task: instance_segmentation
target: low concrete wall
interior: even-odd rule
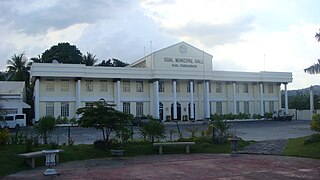
[[[303,110],[289,109],[288,112],[289,114],[293,114],[294,116],[293,115],[293,120],[312,120],[312,118],[311,111],[309,110]],[[316,113],[320,113],[320,110],[317,110]]]

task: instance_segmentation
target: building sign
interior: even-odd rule
[[[175,67],[190,68],[198,68],[198,65],[203,65],[203,60],[199,59],[185,58],[176,58],[164,57],[163,59],[164,63],[169,64],[171,64],[171,67]]]

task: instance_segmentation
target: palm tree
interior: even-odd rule
[[[312,74],[319,74],[320,72],[320,59],[318,59],[318,63],[316,63],[313,65],[303,70],[307,73]]]
[[[320,30],[319,28],[319,33],[316,33],[315,37],[319,43],[320,41]]]
[[[30,74],[29,71],[30,67],[27,66],[27,60],[25,57],[24,53],[22,53],[18,55],[14,54],[7,62],[7,68],[8,80],[19,81],[25,81],[27,86],[29,83]]]
[[[85,64],[87,65],[85,66],[92,66],[96,63],[98,59],[95,58],[97,57],[89,52],[88,51],[86,55],[83,55],[82,59],[82,63]]]
[[[30,59],[32,62],[38,63],[42,63],[42,58],[39,54],[37,57],[34,57]]]
[[[307,73],[312,74],[320,74],[320,59],[318,59],[318,63],[316,63],[313,65],[303,70]],[[320,30],[319,28],[319,33],[316,33],[315,37],[319,43],[320,41]]]

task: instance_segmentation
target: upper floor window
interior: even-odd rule
[[[85,84],[86,92],[93,92],[93,80],[85,80]]]
[[[107,84],[107,80],[100,80],[100,92],[107,92],[108,87]]]
[[[61,92],[68,92],[69,90],[69,80],[67,79],[62,79],[61,82]]]
[[[240,84],[236,83],[235,86],[236,84],[236,93],[239,93],[240,91]]]
[[[130,81],[123,81],[123,92],[130,92]]]
[[[165,90],[164,81],[159,81],[159,92],[165,92]]]
[[[217,84],[216,82],[216,93],[222,93],[222,85],[219,81]]]
[[[54,79],[46,79],[46,90],[47,92],[52,91],[50,92],[54,91]]]
[[[268,84],[268,93],[273,93],[273,84]]]
[[[249,91],[249,87],[248,83],[244,83],[243,86],[243,93],[248,93]]]
[[[136,81],[136,92],[143,92],[143,81]]]
[[[190,93],[190,83],[191,82],[187,83],[187,92]],[[195,85],[193,83],[193,91],[194,93],[194,89]]]

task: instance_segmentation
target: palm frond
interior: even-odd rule
[[[318,63],[316,63],[313,65],[305,69],[304,70],[305,73],[314,74],[320,74],[320,59],[318,59]]]

